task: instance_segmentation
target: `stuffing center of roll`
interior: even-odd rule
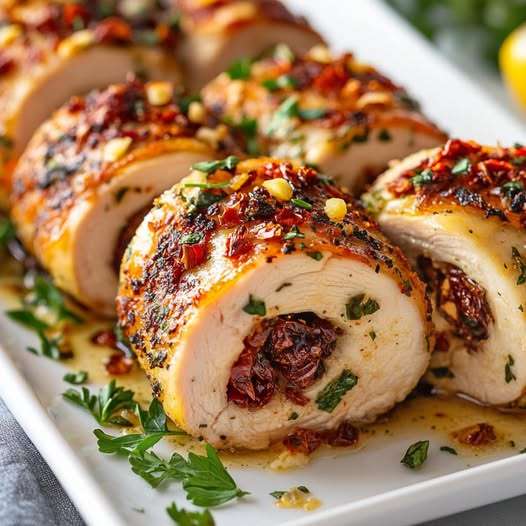
[[[169,416],[191,433],[221,447],[265,448],[271,442],[302,431],[325,432],[349,422],[370,421],[407,396],[428,364],[429,312],[422,285],[399,250],[391,246],[355,200],[315,169],[269,158],[242,161],[230,156],[223,160],[195,164],[189,176],[161,196],[144,220],[124,256],[117,307],[119,319]],[[391,374],[400,367],[407,371],[403,376]]]

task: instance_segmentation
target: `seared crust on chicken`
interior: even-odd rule
[[[245,70],[223,73],[204,88],[202,95],[205,106],[219,120],[235,126],[246,136],[249,153],[261,152],[278,157],[297,159],[317,166],[328,175],[339,178],[340,182],[354,190],[360,189],[368,176],[376,175],[387,166],[388,161],[402,157],[420,149],[442,144],[447,137],[420,113],[416,104],[404,90],[370,66],[359,62],[349,53],[335,58],[324,46],[317,46],[300,58],[282,46],[271,57],[245,66]]]
[[[125,2],[115,2],[115,9],[107,2],[48,2],[30,0],[5,3],[0,13],[2,24],[0,28],[0,129],[3,164],[9,159],[16,160],[39,125],[72,96],[84,94],[93,89],[124,81],[130,72],[140,72],[152,80],[179,81],[180,73],[173,52],[176,40],[176,27],[171,25],[171,11],[152,5],[149,9],[134,13],[125,7]],[[10,167],[6,166],[3,186],[9,186]]]
[[[223,161],[196,165],[190,176],[162,195],[141,224],[122,261],[117,308],[120,322],[168,415],[188,432],[220,447],[262,448],[299,428],[316,431],[334,430],[344,421],[370,421],[406,397],[424,372],[429,360],[430,313],[423,286],[398,248],[391,246],[353,198],[312,169],[269,158],[243,161],[231,157]]]
[[[509,148],[482,146],[472,141],[451,140],[442,148],[418,153],[406,159],[382,175],[365,199],[372,210],[376,210],[380,224],[389,237],[399,244],[414,261],[428,285],[434,306],[434,319],[437,329],[437,344],[428,380],[442,389],[465,394],[485,403],[499,405],[521,405],[526,386],[526,236],[524,229],[526,222],[526,149],[520,146]]]
[[[251,59],[259,56],[273,46],[280,43],[286,44],[297,53],[304,53],[313,46],[322,42],[322,37],[314,31],[305,19],[291,14],[283,4],[276,0],[222,0],[218,1],[188,0],[176,0],[175,4],[181,12],[181,23],[184,36],[178,49],[187,73],[188,88],[192,91],[200,89],[203,85],[229,66],[236,60],[243,58]]]
[[[190,121],[174,101],[173,86],[167,83],[152,82],[144,84],[135,80],[73,99],[38,130],[21,158],[13,175],[12,215],[21,241],[51,275],[59,286],[85,305],[102,314],[113,316],[120,255],[131,235],[127,226],[145,207],[149,208],[154,198],[183,177],[194,162],[211,158],[215,153],[208,143],[200,139],[200,126]]]

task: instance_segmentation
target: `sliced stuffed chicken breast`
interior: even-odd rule
[[[340,182],[354,190],[359,190],[369,178],[380,173],[390,160],[400,158],[426,147],[437,146],[445,141],[445,135],[419,112],[416,104],[404,90],[370,66],[358,62],[351,53],[335,57],[324,46],[317,46],[303,56],[297,56],[281,45],[271,57],[246,65],[242,75],[237,71],[224,72],[203,89],[202,96],[205,106],[219,120],[237,128],[240,135],[245,135],[248,150],[254,153],[260,152],[279,157],[296,159],[315,165],[328,175],[339,178]]]
[[[40,127],[22,156],[14,172],[11,201],[12,215],[19,237],[27,249],[53,277],[57,285],[88,307],[102,314],[113,315],[117,285],[117,271],[122,253],[138,224],[156,196],[182,178],[194,163],[209,159],[216,154],[208,138],[214,130],[209,128],[202,135],[200,125],[192,123],[174,101],[173,85],[165,82],[142,83],[135,80],[73,99]]]
[[[60,2],[16,1],[0,13],[3,25],[0,29],[0,133],[2,137],[3,163],[18,158],[36,129],[51,113],[72,96],[84,94],[93,89],[124,81],[129,73],[139,72],[151,79],[179,81],[180,73],[174,57],[175,32],[170,23],[170,11],[152,6],[136,12],[124,7],[127,2],[116,2],[113,9],[109,3],[104,10],[100,2]],[[4,176],[4,187],[9,185],[10,166],[6,165]]]
[[[160,197],[141,225],[123,259],[117,305],[119,320],[168,415],[192,435],[201,436],[217,447],[263,448],[290,435],[323,433],[350,422],[370,421],[406,397],[429,365],[429,314],[422,284],[400,251],[389,243],[353,199],[313,169],[263,157],[237,164],[230,159],[199,165],[187,178]]]
[[[198,90],[207,82],[226,69],[236,60],[257,57],[277,44],[283,42],[296,52],[303,53],[313,46],[322,42],[320,35],[314,31],[305,19],[291,14],[283,4],[276,0],[236,0],[218,1],[196,0],[176,0],[175,5],[180,9],[183,38],[178,49],[187,73],[187,82],[190,90]]]
[[[443,390],[467,395],[489,405],[522,405],[526,386],[526,236],[524,228],[526,195],[525,187],[526,149],[482,146],[471,141],[450,140],[443,148],[417,153],[396,165],[381,176],[364,201],[378,214],[380,225],[389,237],[403,248],[416,264],[428,286],[434,306],[434,320],[437,332],[437,344],[427,379]]]

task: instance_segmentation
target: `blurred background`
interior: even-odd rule
[[[412,25],[433,42],[470,77],[487,90],[512,112],[526,122],[526,0],[384,0],[392,7],[408,20]]]

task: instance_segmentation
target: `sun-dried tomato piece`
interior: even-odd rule
[[[336,430],[326,433],[324,437],[328,444],[335,447],[350,447],[354,446],[358,443],[359,437],[359,429],[354,426],[349,422],[342,422]]]
[[[298,428],[292,433],[287,436],[283,441],[283,443],[288,450],[294,453],[301,453],[309,455],[322,445],[322,437],[318,432],[311,430],[302,428]]]
[[[249,252],[252,248],[253,244],[246,226],[240,224],[228,237],[226,243],[226,256],[235,258],[245,254]]]
[[[130,372],[133,366],[133,360],[125,355],[125,354],[119,351],[120,352],[113,353],[108,360],[105,365],[106,370],[110,375],[117,376],[127,374]]]
[[[91,338],[91,342],[95,345],[107,347],[117,349],[117,339],[115,334],[112,329],[104,329],[106,330],[101,330],[95,333]]]
[[[132,35],[132,29],[128,23],[122,19],[116,17],[112,17],[104,20],[97,24],[94,30],[95,39],[99,42],[103,43],[130,42]]]
[[[487,423],[479,423],[460,430],[453,433],[454,438],[460,443],[472,446],[480,446],[487,445],[495,441],[497,437],[493,426]]]

